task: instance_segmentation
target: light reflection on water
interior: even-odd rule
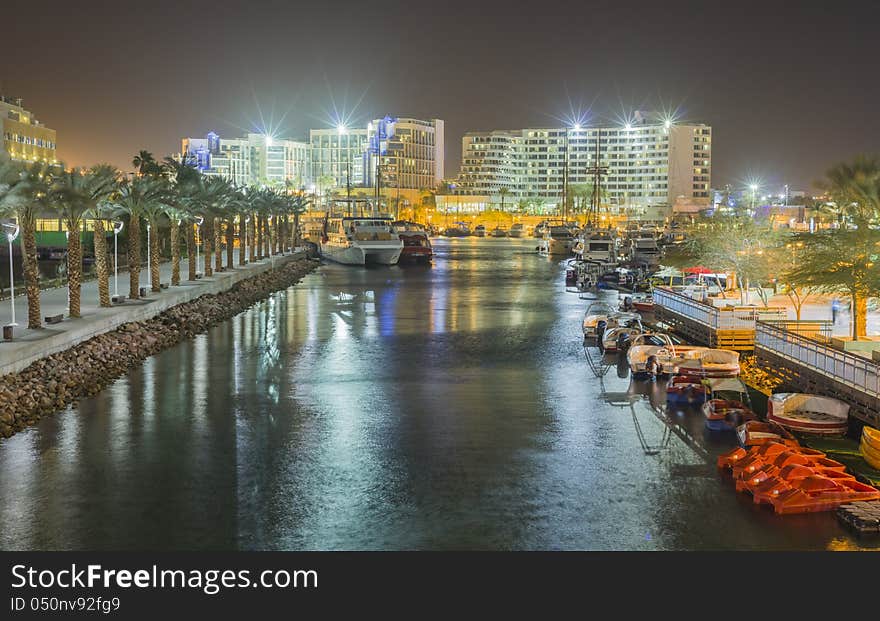
[[[828,514],[776,518],[718,476],[711,462],[729,443],[705,436],[698,413],[665,410],[662,386],[630,383],[625,365],[612,364],[600,379],[591,372],[580,343],[580,321],[588,302],[564,291],[561,264],[533,254],[534,240],[437,240],[435,265],[368,269],[329,265],[211,331],[151,359],[99,395],[0,444],[0,547],[20,549],[385,549],[850,549],[878,544],[852,537]]]

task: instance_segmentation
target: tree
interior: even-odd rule
[[[117,213],[127,215],[128,219],[128,246],[129,278],[130,284],[129,295],[130,299],[139,299],[141,260],[140,220],[146,210],[156,204],[162,204],[165,198],[166,186],[164,180],[153,176],[138,176],[124,181],[119,185],[119,189],[112,200]]]
[[[501,199],[501,212],[504,213],[505,211],[504,206],[505,202],[505,198],[510,195],[510,191],[507,187],[503,187],[499,189],[498,193]]]
[[[836,214],[839,222],[859,228],[876,223],[880,212],[880,158],[860,154],[850,163],[839,163],[827,171],[825,180],[816,184],[827,193],[831,199],[831,204],[826,204],[826,209]]]
[[[852,338],[857,339],[867,334],[867,302],[869,297],[880,295],[880,230],[865,227],[860,229],[837,229],[799,235],[796,241],[802,243],[796,266],[786,271],[784,278],[795,286],[813,288],[818,291],[848,293],[852,300]]]
[[[750,292],[752,283],[758,284],[758,292],[765,307],[768,302],[763,286],[776,272],[771,250],[777,247],[779,237],[767,223],[757,222],[749,217],[715,216],[702,228],[694,230],[683,252],[697,263],[718,272],[734,273],[739,280],[741,303],[750,304]]]
[[[162,167],[155,159],[152,153],[142,149],[132,160],[132,164],[137,170],[138,174],[143,175],[159,175],[162,171]]]
[[[28,309],[28,329],[41,329],[39,272],[37,254],[36,233],[36,219],[39,214],[49,209],[48,199],[49,187],[52,173],[58,170],[42,162],[25,163],[13,161],[4,153],[0,151],[0,211],[15,216],[21,229],[21,241],[24,277]]]
[[[109,166],[100,166],[89,171],[75,170],[60,170],[54,175],[49,191],[49,202],[62,215],[67,231],[67,250],[69,305],[69,315],[76,318],[81,316],[82,249],[81,235],[85,218],[90,215],[94,218],[98,217],[98,204],[110,196],[116,190],[116,170]],[[103,249],[104,261],[102,267],[105,278],[110,278],[106,266],[106,241],[102,224],[95,233],[96,257],[99,249]],[[99,285],[100,304],[109,306],[109,290],[106,301]],[[100,234],[102,240],[97,239]]]
[[[802,250],[804,246],[804,242],[800,240],[792,240],[780,245],[773,254],[774,263],[779,271],[778,282],[784,286],[786,294],[791,302],[796,314],[796,319],[800,322],[803,307],[810,298],[820,292],[820,287],[790,281],[789,276],[793,270],[797,269],[802,258]]]

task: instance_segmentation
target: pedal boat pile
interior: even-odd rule
[[[777,515],[836,510],[841,505],[853,502],[880,500],[880,489],[860,482],[847,472],[844,464],[828,458],[824,452],[800,446],[784,429],[775,430],[771,423],[760,423],[769,426],[756,434],[757,427],[750,434],[748,429],[737,429],[740,439],[752,437],[758,442],[720,455],[717,462],[719,468],[731,472],[737,491],[750,493],[755,504],[770,504]],[[770,433],[780,434],[780,441],[768,437]],[[754,421],[742,426],[755,425]]]

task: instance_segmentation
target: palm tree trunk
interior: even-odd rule
[[[19,218],[22,228],[21,242],[23,253],[23,268],[28,306],[28,329],[38,329],[42,327],[41,318],[39,276],[37,257],[37,246],[35,236],[35,223],[33,219],[25,218]]]
[[[186,226],[186,240],[188,260],[188,281],[195,281],[197,275],[196,252],[195,228],[192,222],[188,222]]]
[[[239,251],[239,267],[244,266],[247,259],[246,255],[245,240],[247,233],[245,218],[246,218],[245,214],[240,214],[238,219],[239,223],[238,231]]]
[[[202,243],[202,248],[204,255],[204,277],[210,277],[213,273],[212,263],[213,253],[212,247],[213,229],[213,217],[205,217],[200,231]]]
[[[280,252],[283,254],[287,251],[287,217],[286,215],[281,218],[279,232],[280,244]]]
[[[140,217],[135,214],[130,214],[129,219],[128,246],[129,276],[130,286],[129,299],[139,299],[139,285],[141,265],[140,254],[141,256],[140,237]]]
[[[178,286],[180,283],[180,256],[179,223],[177,217],[170,217],[171,263],[172,270],[171,279],[171,286]]]
[[[99,304],[102,307],[110,307],[111,303],[109,291],[109,252],[103,220],[97,217],[94,221],[94,236],[95,264],[98,282]]]
[[[151,292],[161,292],[160,281],[160,269],[159,260],[160,256],[159,249],[159,230],[158,222],[152,222],[151,227],[150,246],[148,250],[150,254],[150,270]]]
[[[67,225],[68,238],[67,244],[68,285],[69,299],[69,306],[68,313],[70,317],[77,318],[81,317],[81,293],[82,271],[82,248],[79,222],[73,223],[68,220]]]
[[[293,240],[292,245],[293,249],[299,246],[299,223],[300,215],[298,212],[294,214],[293,230],[293,234],[292,236]]]
[[[234,217],[230,216],[225,222],[226,232],[226,247],[227,263],[226,267],[231,270],[233,269],[234,255]]]
[[[852,309],[852,336],[855,341],[867,335],[867,302],[868,296],[860,292],[853,292],[851,303]]]
[[[221,235],[221,223],[220,219],[215,217],[216,218],[212,218],[212,226],[214,234],[215,268],[215,272],[219,272],[223,271]]]
[[[263,238],[262,215],[257,215],[255,225],[256,233],[256,237],[255,237],[257,249],[257,260],[261,260],[263,257]]]
[[[248,224],[249,246],[249,261],[253,263],[256,259],[256,215],[252,213]]]
[[[275,222],[275,254],[279,254],[283,252],[283,247],[282,230],[283,226],[282,219],[280,215],[276,215],[274,220]]]

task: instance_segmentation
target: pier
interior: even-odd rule
[[[760,320],[785,320],[787,316],[787,309],[782,307],[770,307],[740,306],[718,307],[708,304],[671,288],[657,288],[653,290],[654,312],[657,319],[670,326],[690,341],[711,347],[746,352],[754,350],[756,335],[756,322]],[[816,322],[814,329],[820,329],[820,322]]]

